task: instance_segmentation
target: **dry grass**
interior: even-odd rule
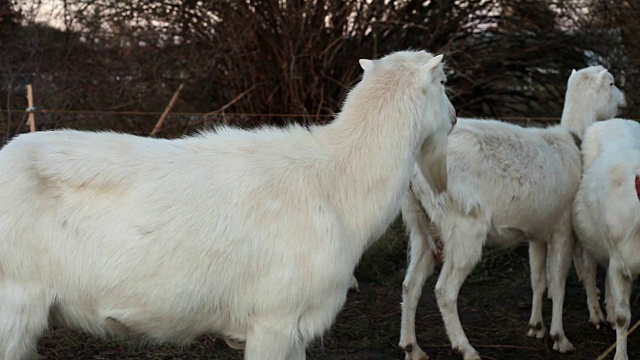
[[[481,265],[476,268],[462,288],[459,300],[459,309],[463,325],[471,342],[485,359],[594,359],[615,341],[615,332],[609,329],[597,330],[589,325],[584,292],[572,269],[567,284],[564,318],[565,332],[578,351],[565,355],[552,351],[553,341],[549,338],[542,340],[525,337],[530,311],[530,291],[527,247],[513,249],[486,249]],[[345,359],[403,359],[403,354],[396,346],[399,340],[401,284],[406,264],[406,236],[399,220],[392,226],[383,239],[373,245],[365,255],[356,272],[361,285],[362,293],[350,293],[346,304],[334,325],[324,338],[313,343],[308,352],[308,358],[332,360]],[[56,330],[40,341],[40,353],[47,359],[242,359],[242,353],[228,348],[223,341],[205,335],[192,345],[180,348],[168,346],[155,347],[117,340],[105,341],[66,330]],[[452,353],[432,291],[438,274],[427,280],[418,311],[416,324],[419,344],[434,359],[460,359],[459,355]],[[640,333],[629,336],[629,358],[640,358]],[[632,321],[636,321],[640,307],[639,293],[637,286],[631,298]],[[548,299],[544,305],[545,323],[550,326],[551,303]],[[601,288],[603,279],[600,272],[599,283]]]

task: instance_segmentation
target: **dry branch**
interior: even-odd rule
[[[235,98],[218,109],[204,114],[203,116],[205,119],[210,116],[213,116],[219,114],[237,102],[257,87],[256,86],[255,83],[253,86],[236,96]]]
[[[172,109],[175,105],[176,104],[179,97],[180,92],[184,86],[184,84],[181,84],[174,94],[172,98],[150,134],[151,137],[155,137],[156,135],[160,130],[165,121]]]
[[[616,347],[618,342],[616,339],[616,342],[612,344],[609,348],[598,357],[597,360],[605,360],[609,353],[611,353]],[[640,321],[637,321],[623,336],[624,341],[625,341],[629,334],[636,330],[636,328],[640,325]]]

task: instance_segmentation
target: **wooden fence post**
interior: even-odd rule
[[[33,85],[29,84],[27,86],[27,90],[28,106],[27,111],[29,115],[29,120],[30,132],[34,132],[36,131],[35,122],[35,111],[32,86]]]
[[[184,85],[185,84],[181,84],[175,93],[161,116],[150,134],[151,137],[155,137],[156,135],[160,130],[164,122],[177,101],[179,96],[179,94],[182,89]]]

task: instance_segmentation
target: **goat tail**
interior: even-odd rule
[[[406,198],[402,210],[402,215],[405,225],[410,237],[410,242],[419,239],[425,242],[430,250],[434,253],[438,261],[442,264],[443,260],[443,246],[441,240],[441,232],[439,226],[433,220],[435,214],[430,213],[423,204],[415,189],[414,181],[412,181],[407,192]]]

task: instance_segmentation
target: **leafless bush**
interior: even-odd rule
[[[206,121],[223,120],[244,126],[295,121],[306,123],[328,121],[360,74],[356,58],[375,58],[391,51],[406,48],[421,48],[447,53],[452,100],[461,116],[498,116],[559,117],[569,71],[598,61],[606,64],[628,84],[638,80],[638,6],[629,1],[493,0],[374,1],[349,0],[279,1],[247,0],[227,1],[165,0],[159,1],[63,0],[54,15],[54,27],[35,23],[37,11],[47,5],[47,1],[22,4],[10,2],[0,7],[0,79],[1,129],[4,140],[23,129],[24,113],[10,112],[26,108],[24,85],[33,83],[39,109],[111,111],[161,112],[180,84],[186,84],[175,112],[206,113],[220,108],[215,117],[173,116],[162,136],[175,136]],[[150,131],[157,117],[136,115],[50,113],[38,115],[40,129],[63,126],[109,129],[145,134]],[[631,86],[624,86],[631,104],[639,95]]]

